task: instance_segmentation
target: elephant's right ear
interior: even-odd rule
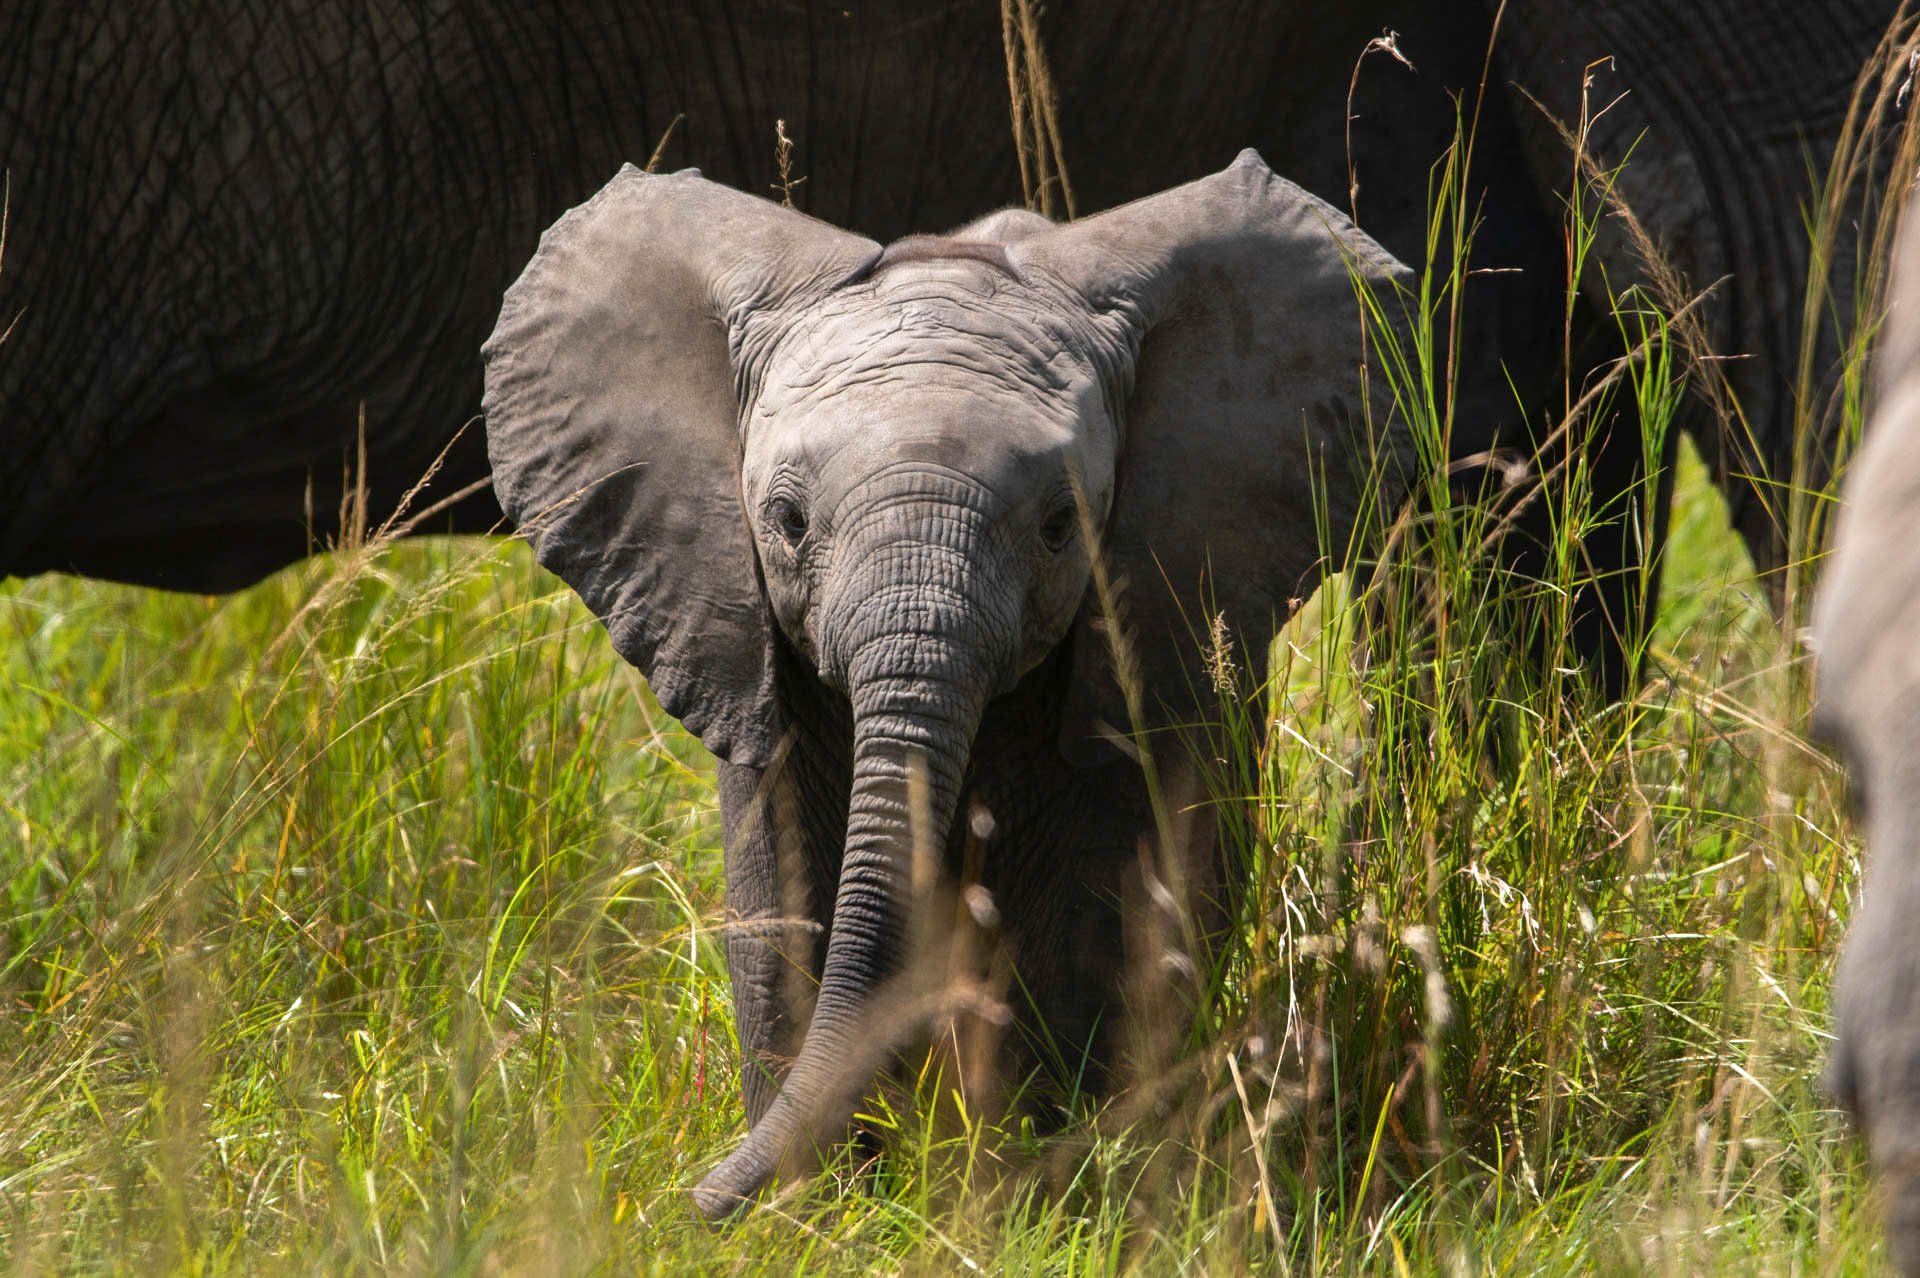
[[[1099,545],[1111,581],[1127,583],[1118,617],[1085,607],[1074,634],[1074,673],[1063,714],[1062,745],[1072,759],[1101,758],[1114,729],[1202,723],[1219,705],[1205,645],[1216,628],[1260,681],[1271,639],[1335,564],[1327,554],[1359,543],[1405,491],[1416,457],[1362,292],[1391,320],[1413,274],[1336,210],[1276,174],[1250,149],[1220,173],[1019,241],[1008,255],[1021,270],[1059,281],[1084,300],[1117,349],[1135,349],[1113,497]],[[1409,334],[1396,330],[1398,349],[1412,352]],[[1153,722],[1133,724],[1135,705]]]
[[[629,165],[589,201],[567,213],[546,232],[532,261],[506,293],[500,317],[484,349],[486,430],[495,486],[502,507],[535,545],[539,562],[568,582],[605,624],[618,652],[645,675],[659,702],[715,753],[738,764],[765,765],[784,726],[773,693],[773,634],[741,499],[737,364],[779,331],[785,316],[872,262],[879,246],[762,199],[708,182],[692,171],[654,177]]]

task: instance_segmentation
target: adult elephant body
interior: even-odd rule
[[[767,193],[776,179],[774,121],[798,140],[796,204],[884,239],[952,225],[1020,198],[999,10],[990,0],[916,0],[819,8],[788,3],[321,3],[292,6],[233,3],[157,7],[27,2],[0,18],[0,160],[12,175],[7,252],[0,269],[0,315],[19,318],[0,358],[0,573],[58,569],[191,590],[233,589],[332,537],[364,409],[371,516],[376,526],[479,407],[479,350],[505,287],[531,254],[540,231],[628,160],[697,165],[718,180]],[[1338,90],[1369,25],[1314,34],[1287,6],[1054,4],[1046,24],[1079,198],[1098,208],[1216,168],[1244,145],[1267,144],[1289,163],[1310,138],[1323,190],[1339,190]],[[487,475],[479,434],[468,431],[414,511]],[[485,530],[500,514],[484,492],[429,526]],[[1438,134],[1409,152],[1431,157]]]
[[[958,5],[904,5],[890,17],[812,25],[790,5],[337,3],[299,5],[17,5],[0,22],[0,154],[12,174],[8,255],[0,268],[0,313],[20,317],[0,362],[7,467],[0,467],[0,573],[61,569],[194,590],[232,589],[308,552],[310,519],[329,535],[365,406],[368,480],[377,523],[479,408],[479,351],[506,285],[530,255],[541,230],[629,158],[646,159],[681,114],[665,155],[765,189],[777,115],[805,140],[840,150],[801,189],[824,206],[902,229],[919,207],[943,214],[963,206],[955,191],[989,189],[1001,120],[969,130],[920,162],[912,142],[991,81],[954,80],[956,68],[984,76],[998,32],[972,32],[961,58],[937,27]],[[476,430],[456,444],[435,492],[450,492],[487,475]],[[500,514],[484,492],[451,512],[453,527],[487,529]]]
[[[1920,229],[1909,221],[1895,268],[1895,295],[1883,341],[1876,355],[1878,394],[1870,429],[1844,490],[1847,505],[1836,534],[1832,568],[1823,584],[1813,623],[1819,656],[1817,722],[1842,748],[1866,822],[1868,854],[1860,897],[1839,962],[1835,992],[1837,1038],[1828,1080],[1866,1133],[1875,1169],[1887,1183],[1889,1238],[1903,1273],[1920,1273],[1920,947],[1915,944],[1913,920],[1920,903],[1920,475]]]
[[[0,315],[14,323],[0,362],[0,574],[60,569],[199,591],[240,586],[335,536],[342,495],[365,482],[376,526],[479,406],[477,350],[501,293],[548,224],[624,162],[654,155],[753,191],[775,183],[774,120],[797,139],[798,206],[882,239],[956,224],[1020,197],[1001,16],[991,0],[920,0],[819,7],[786,3],[242,4],[189,6],[21,3],[0,19],[0,157],[12,179]],[[1430,164],[1452,137],[1455,105],[1489,85],[1475,161],[1482,265],[1464,357],[1456,453],[1531,436],[1512,405],[1540,401],[1559,377],[1563,267],[1557,203],[1571,170],[1558,140],[1507,85],[1518,80],[1571,116],[1587,63],[1618,54],[1616,87],[1634,90],[1595,136],[1616,151],[1639,140],[1626,190],[1699,283],[1722,276],[1788,301],[1805,264],[1794,256],[1804,162],[1823,162],[1853,73],[1887,15],[1874,4],[1691,6],[1683,23],[1618,2],[1563,15],[1520,5],[1505,19],[1494,75],[1482,77],[1493,8],[1465,0],[1344,6],[1058,0],[1038,22],[1059,98],[1059,138],[1080,206],[1100,209],[1215,169],[1245,145],[1342,209],[1357,176],[1360,221],[1404,261],[1423,259]],[[1795,354],[1749,291],[1716,310],[1727,349],[1757,355],[1738,375],[1780,382]],[[413,512],[486,478],[478,433],[467,432]],[[1584,303],[1575,323],[1579,362],[1603,360],[1619,343]],[[490,528],[499,510],[481,491],[423,527]],[[1756,419],[1763,464],[1725,469],[1769,474],[1790,450],[1775,415]],[[1639,474],[1638,446],[1601,452],[1601,488],[1622,488]],[[1374,56],[1353,80],[1358,51],[1389,26],[1414,67]],[[363,411],[367,466],[356,473]]]
[[[1843,345],[1872,327],[1856,285],[1892,225],[1878,214],[1902,116],[1912,22],[1894,26],[1898,5],[1887,0],[1834,3],[1699,3],[1678,9],[1659,0],[1611,0],[1597,5],[1511,4],[1502,33],[1502,68],[1514,83],[1528,163],[1543,180],[1571,173],[1568,140],[1549,118],[1571,125],[1587,117],[1584,144],[1595,173],[1611,172],[1611,185],[1682,288],[1655,279],[1622,216],[1600,218],[1588,293],[1642,284],[1668,308],[1709,290],[1692,314],[1700,394],[1682,418],[1726,493],[1733,522],[1778,594],[1788,554],[1810,555],[1808,544],[1792,544],[1791,488],[1817,491],[1829,482],[1840,415],[1833,397]]]

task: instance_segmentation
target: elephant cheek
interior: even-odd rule
[[[1036,573],[1026,595],[1022,612],[1024,622],[1018,658],[1007,686],[998,691],[1006,691],[1052,655],[1067,638],[1079,613],[1089,600],[1091,577],[1087,557],[1076,548],[1063,557],[1065,562],[1045,567],[1050,570]]]

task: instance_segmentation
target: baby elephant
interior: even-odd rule
[[[1838,1038],[1828,1079],[1866,1133],[1874,1166],[1887,1185],[1890,1244],[1903,1273],[1920,1274],[1920,650],[1920,232],[1910,216],[1893,268],[1893,301],[1877,356],[1877,402],[1862,450],[1851,466],[1834,551],[1813,620],[1819,652],[1817,726],[1842,747],[1867,818],[1869,856],[1856,914],[1841,956],[1835,993]]]
[[[1027,1040],[1051,1043],[1070,1077],[1109,1057],[1121,1013],[1122,901],[1156,821],[1143,765],[1156,765],[1162,794],[1192,793],[1189,754],[1150,725],[1195,725],[1218,701],[1202,652],[1211,628],[1258,668],[1276,628],[1368,510],[1391,499],[1408,460],[1375,350],[1368,379],[1358,281],[1397,315],[1406,270],[1334,210],[1280,178],[1250,150],[1221,173],[1067,226],[1008,211],[946,236],[881,245],[688,173],[653,177],[630,167],[552,227],[507,297],[485,353],[488,445],[499,498],[550,567],[581,595],[666,708],[718,756],[730,917],[728,945],[751,1134],[694,1192],[701,1213],[720,1219],[839,1139],[893,1046],[899,1018],[876,1014],[906,964],[916,831],[993,896]],[[1230,907],[1232,884],[1203,869],[1197,893],[1217,923]],[[1187,813],[1192,846],[1210,847],[1211,825]]]

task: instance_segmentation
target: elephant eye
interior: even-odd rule
[[[808,530],[807,516],[798,503],[787,497],[776,497],[768,505],[768,516],[772,525],[783,539],[790,545],[797,546],[804,538]]]
[[[1074,504],[1067,502],[1055,506],[1046,517],[1040,531],[1043,542],[1049,550],[1057,553],[1065,548],[1072,539],[1077,521],[1077,512]]]

